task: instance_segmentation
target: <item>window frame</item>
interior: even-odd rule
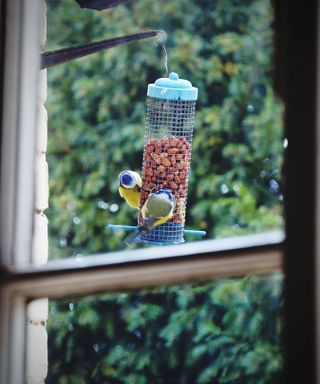
[[[152,286],[172,284],[193,281],[201,281],[227,277],[243,276],[247,274],[262,274],[282,270],[283,234],[280,230],[269,233],[231,238],[220,240],[211,240],[195,243],[163,247],[162,252],[152,256],[149,249],[132,251],[116,252],[87,256],[80,259],[72,258],[52,261],[40,266],[11,267],[6,269],[6,286],[17,295],[22,295],[28,300],[45,297],[56,298],[84,295],[115,290],[134,289]]]
[[[282,231],[273,233],[232,238],[224,240],[210,240],[202,242],[163,247],[163,254],[151,256],[149,250],[126,251],[122,253],[122,260],[115,260],[116,256],[121,259],[121,252],[85,257],[80,261],[75,258],[53,261],[41,266],[21,266],[2,268],[2,280],[0,288],[0,381],[9,384],[16,384],[25,381],[27,306],[31,300],[45,297],[54,298],[62,298],[143,288],[147,287],[172,284],[203,281],[209,281],[213,279],[243,276],[250,274],[258,275],[282,271],[283,241]],[[238,241],[238,247],[232,246]],[[131,254],[134,260],[128,260]]]
[[[320,147],[320,122],[317,116],[317,103],[319,104],[320,89],[319,80],[320,73],[319,44],[320,8],[318,0],[311,0],[306,8],[297,2],[274,0],[276,16],[276,88],[285,103],[285,134],[288,141],[288,147],[285,154],[284,175],[285,191],[284,195],[285,211],[284,276],[284,333],[283,337],[284,349],[284,370],[286,383],[320,383],[320,288],[320,246],[317,234],[320,227],[320,185],[317,189],[317,175],[320,169],[319,153]]]
[[[21,0],[1,1],[3,33],[2,50],[4,60],[3,64],[2,115],[2,126],[6,128],[1,131],[1,182],[0,191],[1,197],[0,204],[1,212],[0,219],[1,241],[1,264],[9,265],[28,264],[31,260],[34,199],[34,185],[28,182],[36,177],[34,163],[35,157],[35,130],[37,118],[37,91],[31,93],[30,90],[37,90],[37,85],[39,74],[39,53],[35,54],[38,50],[40,45],[40,35],[38,26],[40,21],[40,8],[37,0],[31,0],[27,3]]]
[[[9,384],[24,382],[25,352],[26,308],[28,301],[46,295],[53,297],[65,297],[75,293],[80,295],[111,290],[140,288],[146,286],[233,276],[241,276],[247,273],[263,273],[280,270],[282,266],[282,254],[284,249],[285,293],[285,373],[287,383],[304,382],[320,384],[320,369],[316,377],[316,328],[318,324],[318,357],[320,344],[319,321],[316,321],[316,306],[320,318],[320,304],[316,302],[316,287],[320,296],[319,282],[316,286],[316,276],[320,276],[319,242],[316,237],[316,229],[320,224],[320,209],[317,205],[317,223],[315,218],[316,194],[316,137],[316,124],[320,119],[316,120],[315,88],[317,47],[315,38],[319,19],[317,1],[311,1],[304,9],[287,0],[274,2],[278,17],[277,34],[278,53],[276,60],[278,71],[278,89],[286,101],[286,132],[289,142],[286,160],[286,193],[286,239],[279,233],[224,240],[215,240],[143,250],[112,253],[79,259],[62,260],[38,267],[27,264],[31,259],[31,242],[33,227],[33,188],[25,188],[34,177],[34,155],[36,111],[35,89],[39,65],[37,48],[39,35],[34,17],[40,17],[37,13],[37,0],[28,0],[28,7],[24,0],[1,0],[2,25],[8,26],[2,31],[1,50],[6,63],[1,62],[2,122],[1,215],[0,324],[0,381]],[[302,165],[307,172],[303,175],[305,186],[297,178],[294,170]],[[306,134],[301,141],[301,124],[306,126]],[[298,21],[306,28],[296,28]],[[244,241],[235,248],[233,242]],[[320,169],[320,159],[317,158],[317,169]],[[320,184],[316,195],[319,201]],[[306,252],[306,257],[302,259],[301,252]],[[28,104],[23,103],[27,94]],[[307,200],[301,203],[301,195]],[[296,79],[293,87],[291,79]],[[301,42],[297,49],[296,41]],[[25,151],[16,150],[17,146]]]

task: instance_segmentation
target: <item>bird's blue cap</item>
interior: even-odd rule
[[[167,189],[163,188],[156,192],[156,194],[159,194],[164,193],[168,195],[166,196],[168,196],[171,201],[172,199],[173,201],[174,197],[171,192]]]
[[[172,100],[191,101],[197,100],[198,96],[198,88],[192,86],[191,82],[184,79],[179,79],[178,73],[171,72],[168,78],[160,78],[155,81],[155,83],[149,84],[148,87],[147,96],[160,99]]]
[[[134,177],[127,171],[124,171],[120,173],[119,177],[121,184],[126,187],[132,187],[135,183]]]

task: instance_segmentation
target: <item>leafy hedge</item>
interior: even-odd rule
[[[282,278],[279,274],[270,276],[223,280],[213,283],[184,285],[147,289],[137,292],[121,292],[80,299],[72,299],[51,303],[48,326],[49,336],[49,371],[46,384],[100,384],[104,383],[147,384],[189,384],[193,383],[272,384],[281,383],[282,364],[281,345],[281,334]]]

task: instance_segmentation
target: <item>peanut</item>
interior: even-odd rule
[[[151,153],[151,156],[156,163],[157,164],[161,164],[161,160],[160,156],[156,153]]]
[[[178,185],[174,182],[172,180],[169,184],[172,189],[174,190],[178,189]]]
[[[170,167],[171,165],[171,163],[169,159],[167,158],[163,158],[162,161],[162,165],[166,167]]]
[[[169,154],[177,154],[179,152],[178,148],[172,147],[173,148],[169,148],[168,151]]]
[[[173,180],[174,178],[174,174],[170,173],[166,175],[168,176],[165,178],[169,181]]]

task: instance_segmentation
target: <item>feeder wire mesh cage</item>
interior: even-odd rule
[[[184,230],[188,183],[190,168],[193,133],[194,129],[195,106],[197,97],[197,88],[193,87],[189,81],[180,79],[176,73],[171,73],[168,78],[160,78],[153,84],[149,84],[147,96],[147,111],[142,172],[142,184],[140,206],[140,211],[148,198],[149,194],[165,188],[169,190],[175,198],[176,203],[172,218],[166,223],[140,234],[139,241],[157,244],[179,243],[184,242],[183,234]],[[138,220],[138,225],[142,224],[143,219],[140,213]]]

